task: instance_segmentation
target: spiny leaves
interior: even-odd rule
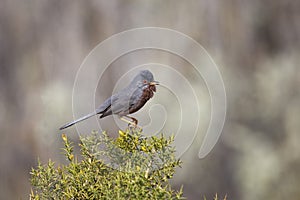
[[[158,137],[154,136],[149,138],[143,137],[141,132],[133,130],[127,130],[125,131],[119,131],[119,137],[115,139],[111,138],[104,132],[100,135],[96,132],[85,138],[80,138],[81,142],[80,146],[81,152],[81,161],[77,160],[73,153],[73,148],[72,144],[64,134],[62,137],[65,145],[64,154],[69,163],[58,167],[51,161],[44,165],[39,162],[37,168],[31,170],[31,183],[33,187],[30,197],[32,199],[183,199],[182,194],[182,189],[175,192],[167,181],[174,175],[175,167],[180,166],[180,161],[176,159],[174,154],[175,150],[172,146],[173,138],[166,138],[162,135]]]

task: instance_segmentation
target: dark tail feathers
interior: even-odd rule
[[[62,130],[71,126],[75,124],[91,117],[97,114],[98,113],[92,112],[94,113],[91,113],[80,118],[74,121],[68,123],[59,128],[59,130]]]

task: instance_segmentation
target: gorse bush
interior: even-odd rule
[[[140,131],[132,130],[127,130],[124,132],[119,130],[119,135],[116,139],[110,138],[104,131],[101,135],[94,131],[90,136],[80,138],[80,144],[81,156],[75,156],[73,152],[73,145],[64,134],[62,137],[65,145],[64,154],[69,162],[65,165],[55,166],[54,162],[50,161],[44,165],[39,162],[37,168],[31,170],[31,178],[32,190],[30,196],[31,199],[152,199],[183,199],[182,194],[182,189],[176,191],[171,188],[169,181],[175,173],[175,168],[180,166],[180,161],[176,159],[174,154],[175,150],[171,145],[173,141],[173,137],[167,138],[163,135],[159,136],[143,137]]]

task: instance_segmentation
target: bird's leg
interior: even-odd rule
[[[130,125],[134,127],[135,128],[139,128],[142,132],[142,127],[138,126],[137,123],[138,125],[138,120],[132,117],[126,115],[122,117],[119,118],[122,120],[128,123],[128,126],[130,126]],[[126,118],[133,120],[131,121],[127,120]]]
[[[132,120],[132,121],[137,127],[138,122],[139,121],[135,118],[125,115],[124,117],[126,117]]]
[[[134,125],[135,125],[134,122],[130,121],[123,117],[120,117],[121,120],[129,124]]]
[[[122,120],[128,123],[133,126],[137,126],[138,120],[132,117],[125,115],[126,116],[122,116],[121,119]],[[131,120],[128,120],[129,119]]]
[[[137,129],[138,127],[139,131],[142,131],[142,127],[140,126],[138,126],[138,120],[135,118],[128,116],[124,116],[132,120],[133,124],[130,124],[129,125],[130,128],[130,125],[133,125],[132,129],[133,128]]]

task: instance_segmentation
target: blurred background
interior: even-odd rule
[[[253,1],[239,0],[223,1],[219,0],[153,1],[140,1],[92,0],[88,1],[32,0],[23,1],[1,0],[0,9],[0,153],[0,199],[28,199],[30,191],[29,174],[31,168],[36,166],[38,157],[44,163],[50,158],[59,164],[65,162],[61,153],[62,143],[58,129],[62,124],[72,119],[72,90],[77,71],[87,54],[102,41],[114,34],[133,28],[149,26],[165,27],[185,33],[201,44],[209,53],[218,65],[225,84],[227,95],[227,117],[221,138],[211,153],[200,161],[197,156],[201,138],[196,139],[191,147],[182,155],[183,164],[172,181],[175,188],[184,187],[184,195],[189,199],[200,199],[204,196],[211,200],[216,192],[221,196],[227,195],[228,199],[300,199],[300,122],[300,67],[300,1],[290,0],[277,0]],[[101,101],[110,95],[115,83],[122,74],[118,70],[118,66],[112,66],[105,72],[107,78],[102,79],[96,97]],[[203,128],[207,127],[210,109],[205,108],[210,104],[204,94],[200,106],[205,114]],[[188,77],[192,75],[192,67],[182,64],[181,73]],[[79,139],[73,128],[65,131],[75,141]],[[111,118],[107,118],[104,127],[108,129],[113,126]],[[178,65],[175,58],[168,61]]]

